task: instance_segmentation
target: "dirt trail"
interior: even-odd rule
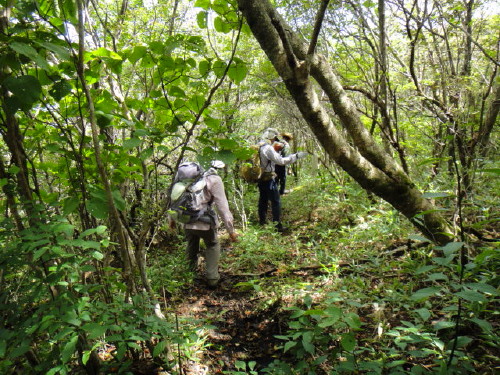
[[[282,329],[278,313],[278,306],[272,305],[262,311],[262,300],[251,293],[234,286],[238,283],[247,280],[241,277],[222,275],[221,282],[215,290],[209,290],[201,281],[197,283],[183,295],[183,301],[176,305],[176,311],[180,316],[206,321],[215,327],[208,332],[207,343],[210,344],[201,357],[199,363],[191,363],[183,365],[186,375],[221,374],[228,370],[235,370],[235,361],[256,361],[259,368],[264,366],[271,362],[277,354],[279,340],[273,336],[280,334]]]

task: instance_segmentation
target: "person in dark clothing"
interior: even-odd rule
[[[277,177],[277,181],[279,188],[279,194],[284,196],[285,192],[287,175],[287,166],[283,165],[275,164],[275,170]],[[280,143],[282,146],[280,152],[281,156],[286,157],[291,154],[291,149],[289,143],[293,138],[292,134],[286,133],[282,133],[280,139]]]

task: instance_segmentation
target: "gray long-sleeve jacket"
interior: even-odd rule
[[[288,156],[284,157],[279,154],[274,149],[269,143],[262,142],[260,145],[260,165],[264,172],[274,172],[276,163],[278,165],[288,165],[293,163],[297,161],[297,154],[292,154]]]
[[[213,202],[217,212],[229,233],[233,233],[234,231],[233,216],[229,209],[228,201],[226,196],[223,182],[220,176],[216,174],[210,174],[205,177],[207,185],[205,188],[206,192],[205,197],[206,203]],[[206,230],[210,230],[210,224],[202,222],[196,222],[191,224],[185,224],[185,229]],[[219,221],[217,218],[216,222],[216,226],[219,227]]]

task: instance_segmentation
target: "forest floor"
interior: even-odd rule
[[[200,277],[185,283],[163,302],[178,317],[180,325],[195,327],[198,339],[194,339],[190,355],[179,354],[175,360],[177,348],[171,348],[170,359],[177,364],[173,373],[183,375],[256,374],[277,359],[287,361],[283,353],[284,341],[276,337],[289,333],[290,311],[286,308],[301,304],[307,292],[314,299],[333,290],[343,296],[345,311],[356,311],[363,325],[356,335],[359,343],[366,344],[369,349],[382,344],[376,334],[381,326],[385,330],[401,326],[403,321],[413,321],[418,311],[427,310],[431,326],[445,319],[447,313],[442,311],[446,306],[439,296],[427,304],[428,310],[410,297],[417,290],[428,287],[430,279],[415,276],[415,269],[433,262],[432,253],[426,243],[409,239],[412,228],[385,209],[374,210],[362,217],[354,212],[349,201],[339,207],[326,207],[324,201],[312,204],[307,202],[307,193],[299,191],[302,195],[288,197],[287,222],[291,224],[291,231],[282,237],[271,228],[251,228],[241,235],[239,244],[233,246],[224,234],[221,238],[221,280],[216,289],[209,289]],[[157,367],[150,360],[145,363],[135,363],[133,374],[138,375],[170,375],[171,373]],[[499,358],[492,350],[487,348],[487,355],[477,354],[476,370],[485,374],[494,366],[491,358]],[[433,354],[408,361],[408,372],[413,365],[431,369],[435,366]],[[448,275],[434,272],[431,276],[457,278],[453,269],[445,267],[440,268]],[[497,223],[487,230],[490,240],[498,237],[500,230]],[[437,333],[446,338],[451,331],[443,329]],[[255,372],[243,367],[251,363],[255,366]],[[185,244],[180,242],[178,254],[183,253]],[[167,277],[181,277],[181,273],[177,271]],[[475,332],[463,332],[477,340]],[[377,311],[378,302],[388,305]],[[477,244],[478,252],[488,242]],[[173,263],[179,260],[172,254]]]
[[[282,323],[279,317],[279,306],[273,304],[264,310],[259,307],[263,302],[251,292],[242,290],[234,285],[244,281],[248,278],[242,276],[222,275],[221,282],[215,290],[209,290],[201,280],[184,295],[183,301],[178,304],[176,309],[177,313],[185,317],[191,317],[195,320],[206,321],[210,322],[211,326],[207,333],[206,347],[198,362],[185,363],[183,367],[185,375],[223,374],[223,371],[234,370],[236,361],[256,361],[259,367],[267,365],[275,359],[278,351],[279,340],[273,337],[282,333]]]

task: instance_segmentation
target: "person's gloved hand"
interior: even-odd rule
[[[297,158],[298,159],[300,159],[305,157],[309,154],[306,152],[298,152],[297,154],[296,152]]]
[[[229,235],[231,242],[238,242],[238,236],[236,232],[232,232],[234,233],[230,233]]]

